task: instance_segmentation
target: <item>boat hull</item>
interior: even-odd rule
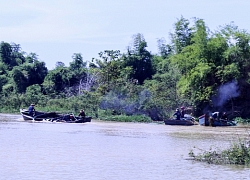
[[[184,117],[179,120],[173,119],[164,120],[165,125],[175,125],[190,126],[195,125],[197,124],[194,117],[188,114],[185,114]]]
[[[235,126],[236,124],[235,122],[228,120],[221,119],[217,120],[213,119],[212,120],[207,118],[205,118],[205,115],[203,115],[199,117],[199,124],[202,126]]]
[[[35,115],[34,117],[29,115],[29,114],[28,110],[24,109],[20,109],[20,112],[22,116],[25,121],[33,120],[38,121],[43,121],[44,119],[43,115],[47,114],[45,112],[35,111]]]
[[[190,126],[195,125],[194,121],[188,120],[179,120],[171,119],[169,120],[164,120],[165,125],[175,125]]]
[[[43,112],[35,111],[35,116],[30,116],[28,110],[24,109],[20,109],[20,112],[22,116],[25,121],[45,121],[56,122],[73,123],[80,123],[91,122],[92,117],[88,116],[84,117],[86,118],[80,118],[82,117],[75,116],[73,120],[70,119],[70,114],[59,114],[55,112]]]

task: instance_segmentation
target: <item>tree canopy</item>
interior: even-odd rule
[[[0,109],[17,109],[28,105],[31,101],[44,106],[49,105],[53,108],[57,101],[58,106],[77,110],[78,106],[89,107],[96,115],[99,108],[129,115],[134,114],[144,114],[156,120],[160,120],[170,117],[174,108],[182,106],[190,107],[193,113],[198,116],[208,111],[227,111],[233,115],[237,114],[243,117],[250,117],[248,110],[249,105],[250,71],[250,35],[246,30],[242,30],[232,23],[221,27],[213,32],[209,30],[203,19],[193,18],[191,21],[182,17],[174,23],[174,29],[170,36],[169,44],[163,36],[157,40],[159,53],[153,54],[147,50],[147,42],[142,33],[133,34],[132,45],[127,47],[127,51],[123,53],[119,50],[105,50],[99,53],[99,58],[85,61],[81,53],[73,53],[69,67],[65,66],[64,62],[57,61],[55,69],[48,70],[45,63],[39,59],[37,54],[22,52],[20,44],[0,42],[0,91],[2,104]],[[70,98],[73,102],[67,105],[59,102]]]

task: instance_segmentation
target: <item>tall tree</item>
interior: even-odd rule
[[[124,65],[126,68],[127,66],[132,67],[133,72],[130,74],[130,78],[138,80],[139,85],[140,84],[143,84],[144,80],[147,79],[151,79],[153,74],[154,74],[152,63],[152,56],[150,52],[146,49],[147,45],[147,43],[145,40],[143,35],[139,33],[133,36],[133,47],[129,47],[128,50],[127,54],[123,55]]]
[[[204,102],[208,103],[212,93],[214,84],[211,83],[213,79],[214,74],[212,72],[215,68],[214,64],[211,64],[208,59],[207,45],[209,37],[208,36],[208,30],[203,20],[199,19],[195,19],[194,25],[192,28],[193,30],[189,45],[183,47],[181,52],[170,57],[171,63],[176,64],[179,68],[182,75],[178,84],[178,91],[184,99],[190,99],[194,104],[200,102]]]
[[[60,61],[56,62],[56,68],[59,67],[65,67],[65,63],[64,63]]]
[[[83,62],[83,59],[81,54],[79,53],[74,53],[73,57],[72,55],[73,60],[74,61],[70,63],[70,70],[74,71],[78,71],[82,68],[85,68],[87,64],[86,62]]]
[[[70,72],[69,68],[65,67],[60,67],[60,66],[55,69],[50,71],[49,71],[43,83],[43,86],[45,90],[46,94],[51,94],[55,93],[57,94],[64,93],[65,88],[70,86],[70,79],[71,77],[69,76]]]
[[[96,85],[98,86],[98,90],[102,92],[104,94],[114,88],[119,80],[124,74],[121,73],[127,68],[123,69],[122,68],[123,63],[121,60],[121,55],[119,50],[106,50],[104,51],[99,53],[99,55],[100,59],[95,59],[96,63],[96,67],[91,68],[92,75],[95,75],[95,77],[97,77],[96,80]],[[98,76],[96,76],[97,75],[98,73]]]
[[[181,17],[174,25],[174,29],[175,27],[174,33],[170,33],[174,49],[175,53],[177,53],[177,54],[181,52],[183,48],[191,44],[192,33],[192,29],[193,28],[189,27],[190,21],[186,19],[181,16]]]
[[[11,70],[14,66],[18,65],[16,61],[15,57],[13,53],[11,45],[9,43],[1,42],[0,47],[0,61],[1,61],[7,65],[9,70]]]
[[[32,64],[36,62],[37,60],[38,62],[38,55],[35,53],[29,53],[26,57],[26,62]]]
[[[166,40],[163,38],[157,40],[158,46],[158,50],[160,54],[163,58],[167,58],[168,57],[173,53],[173,49],[171,45],[167,44],[166,45]]]
[[[16,67],[14,68],[13,68],[12,72],[12,76],[14,83],[15,92],[18,93],[23,93],[25,92],[28,85],[28,80],[24,73],[23,72],[22,68],[20,67]]]

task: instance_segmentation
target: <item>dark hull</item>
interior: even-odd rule
[[[194,121],[188,120],[179,120],[171,119],[169,120],[164,120],[165,125],[177,125],[188,126],[195,125]]]
[[[20,109],[20,112],[24,120],[27,121],[33,120],[34,121],[45,121],[56,122],[73,123],[80,123],[91,122],[92,117],[88,117],[88,116],[84,118],[78,117],[76,116],[75,115],[73,120],[70,119],[70,115],[68,114],[59,114],[55,112],[43,112],[35,111],[35,116],[30,116],[28,111],[25,109]]]
[[[236,123],[232,121],[228,120],[221,119],[217,120],[214,120],[210,121],[209,119],[205,119],[205,115],[203,115],[199,117],[199,124],[202,126],[236,126]]]
[[[24,109],[20,109],[20,112],[24,120],[29,120],[42,121],[47,119],[58,118],[62,116],[62,115],[59,114],[55,112],[45,112],[35,111],[35,112],[34,116],[30,116],[28,110]]]
[[[79,117],[75,117],[75,120],[70,120],[66,119],[64,117],[60,118],[58,120],[58,118],[50,120],[53,122],[57,122],[70,123],[82,123],[91,122],[92,117],[85,117],[84,119]]]

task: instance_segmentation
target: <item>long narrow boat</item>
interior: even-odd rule
[[[181,125],[188,126],[195,125],[195,122],[190,120],[186,120],[184,119],[182,120],[170,119],[168,120],[164,120],[165,125]]]
[[[236,126],[236,123],[234,121],[230,120],[219,119],[215,119],[209,120],[209,118],[205,118],[205,114],[199,117],[199,124],[202,126]]]
[[[35,112],[34,116],[30,116],[29,113],[29,111],[25,109],[20,109],[20,112],[24,120],[29,120],[42,121],[48,119],[55,118],[59,117],[57,118],[61,117],[61,115],[55,112],[47,112],[35,111]]]
[[[28,110],[24,109],[20,109],[20,112],[24,120],[27,121],[33,120],[34,121],[44,121],[57,122],[74,123],[80,123],[91,122],[92,117],[88,116],[87,116],[84,118],[79,117],[77,116],[73,116],[73,120],[71,117],[73,115],[69,114],[59,114],[55,112],[47,112],[35,111],[35,115],[34,116],[30,116]]]
[[[197,125],[197,124],[194,117],[190,116],[189,114],[185,114],[183,119],[182,117],[180,120],[172,119],[164,120],[165,125],[179,125],[186,126]]]

